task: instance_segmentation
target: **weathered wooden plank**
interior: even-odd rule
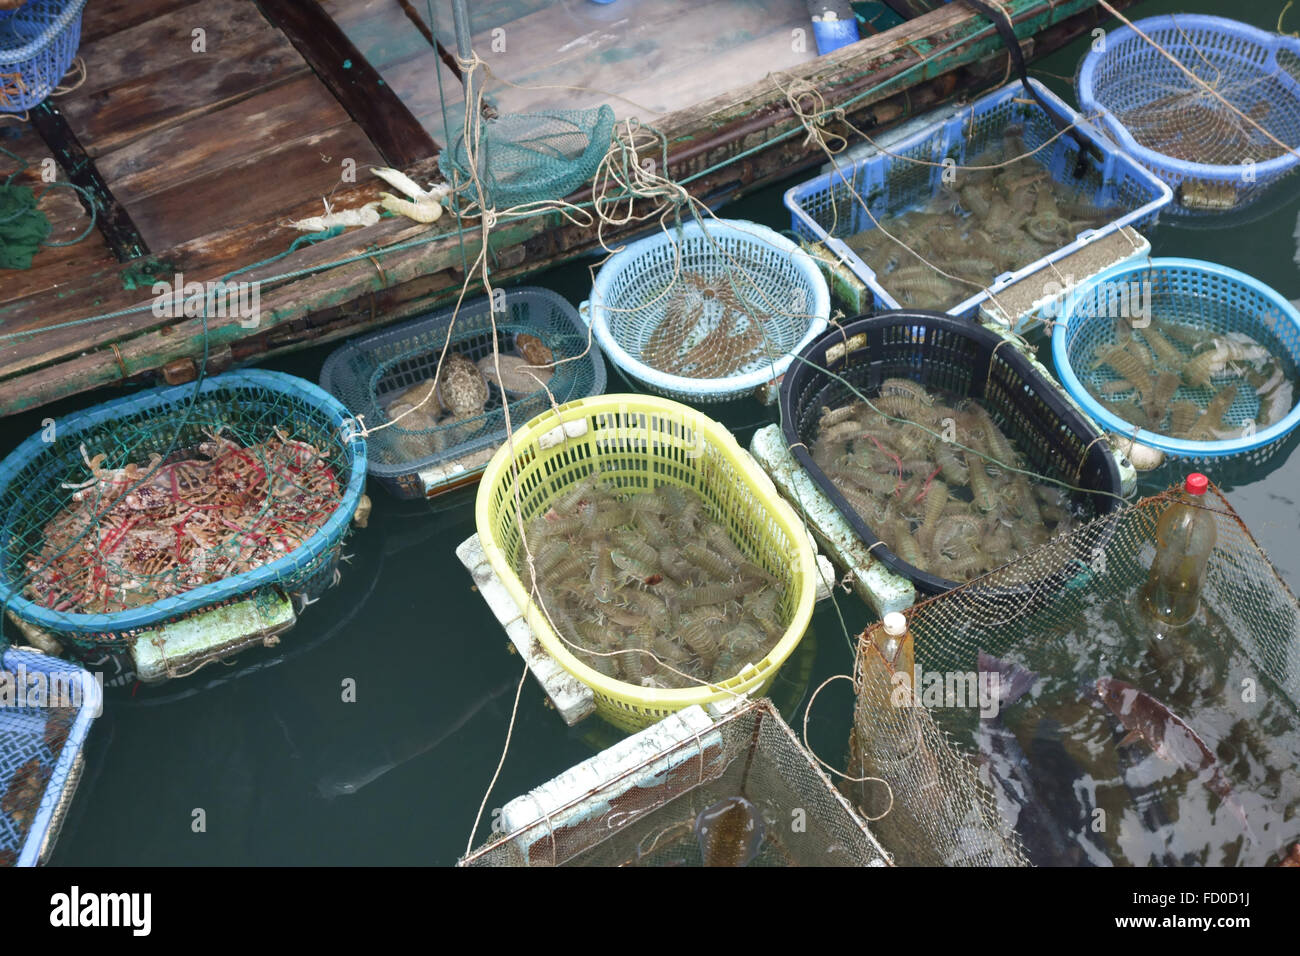
[[[309,197],[324,197],[342,184],[343,159],[351,159],[362,176],[369,165],[382,165],[382,159],[362,130],[350,121],[332,129],[308,134],[269,153],[253,156],[204,177],[175,185],[130,203],[129,208],[153,249],[168,249],[199,236],[231,228],[251,218],[274,222],[280,213],[299,204]]]
[[[307,65],[280,32],[263,23],[265,29],[202,54],[195,54],[156,70],[146,61],[141,71],[111,87],[92,92],[79,90],[60,101],[69,121],[94,157],[119,148],[150,132],[212,112],[303,73]]]
[[[168,14],[184,6],[194,4],[197,0],[91,0],[84,9],[82,27],[82,45],[89,45],[107,36],[118,33]]]
[[[362,128],[388,164],[400,168],[436,154],[438,147],[412,113],[348,37],[316,4],[297,3],[292,0],[256,0],[268,19],[283,31],[356,123]]]
[[[147,254],[149,249],[129,212],[114,196],[63,115],[61,109],[48,100],[30,110],[30,122],[39,133],[68,181],[84,190],[77,194],[89,212],[93,210],[96,216],[96,224],[114,255],[122,262]]]
[[[212,113],[149,133],[117,150],[103,154],[96,162],[119,200],[129,204],[182,183],[198,181],[232,165],[255,160],[277,151],[287,142],[342,125],[348,121],[346,113],[312,73],[305,72],[300,76]]]

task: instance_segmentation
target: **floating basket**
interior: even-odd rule
[[[812,258],[788,240],[768,228],[742,220],[709,220],[633,242],[608,260],[598,272],[589,305],[591,325],[605,355],[638,384],[669,397],[696,402],[723,401],[738,398],[783,374],[794,354],[825,329],[830,312],[829,288]],[[728,347],[752,335],[754,350],[728,354]],[[735,367],[720,375],[700,371],[723,361]],[[681,334],[665,336],[666,346],[660,346],[655,332],[675,326]]]
[[[197,388],[191,384],[149,390],[74,413],[26,440],[0,464],[0,602],[23,622],[83,647],[130,647],[139,631],[273,587],[314,596],[332,581],[336,558],[365,485],[366,448],[344,406],[313,384],[283,373],[255,370],[208,377]],[[194,449],[216,430],[245,445],[270,439],[277,428],[298,440],[311,442],[336,477],[342,500],[317,531],[290,552],[262,566],[147,604],[111,614],[54,610],[30,599],[24,591],[28,559],[41,551],[46,523],[66,506],[74,493],[63,484],[85,484],[87,471],[83,453],[105,456],[99,467],[111,469],[146,463],[152,453],[162,455]]]
[[[1260,396],[1249,382],[1229,369],[1211,379],[1211,388],[1181,384],[1174,396],[1206,408],[1217,387],[1235,380],[1239,389],[1223,417],[1223,427],[1242,430],[1238,437],[1201,441],[1177,438],[1138,427],[1104,406],[1089,390],[1119,378],[1108,365],[1090,369],[1097,346],[1115,342],[1117,321],[1128,321],[1132,316],[1122,312],[1124,296],[1142,296],[1153,317],[1199,327],[1218,333],[1243,333],[1264,347],[1278,361],[1293,393],[1300,380],[1300,313],[1282,295],[1252,277],[1223,266],[1192,259],[1156,258],[1143,265],[1125,265],[1106,271],[1081,287],[1068,301],[1052,335],[1053,362],[1063,385],[1088,414],[1109,430],[1134,437],[1137,442],[1163,451],[1167,457],[1197,463],[1243,455],[1256,464],[1268,460],[1300,422],[1300,405],[1293,405],[1283,418],[1266,427],[1254,427],[1261,410]],[[1173,346],[1191,357],[1193,349],[1174,341]]]
[[[568,671],[593,689],[598,713],[624,730],[638,730],[678,709],[743,694],[757,694],[766,689],[803,636],[812,614],[817,571],[808,537],[790,507],[780,499],[770,481],[723,426],[691,408],[656,397],[622,394],[585,399],[545,412],[514,433],[513,446],[502,446],[487,467],[476,500],[476,524],[485,554],[546,651]],[[669,690],[639,687],[604,676],[574,655],[556,633],[515,573],[521,546],[519,517],[525,524],[546,511],[565,490],[592,473],[628,492],[671,484],[687,489],[705,500],[710,518],[724,525],[752,561],[784,584],[784,594],[776,612],[788,628],[765,658],[716,686]]]
[[[0,14],[0,112],[21,113],[39,104],[48,97],[72,64],[79,45],[82,14],[86,0],[29,0],[25,5],[5,16]]]
[[[502,834],[461,861],[461,866],[698,866],[702,865],[801,866],[883,866],[889,858],[866,824],[834,786],[767,699],[740,703],[715,721],[700,707],[689,708],[607,749],[529,793],[509,802],[501,811]],[[702,815],[726,800],[736,807],[736,797],[745,799],[738,812],[758,823],[742,853],[715,854],[738,847],[699,839],[696,826]],[[792,827],[791,819],[807,824]]]
[[[12,704],[0,707],[0,865],[34,866],[47,861],[80,778],[83,745],[92,722],[99,714],[102,700],[99,685],[86,670],[64,661],[29,650],[8,649],[0,659],[0,669],[14,697]],[[31,696],[39,689],[44,689],[41,698]]]
[[[493,311],[486,297],[418,319],[353,339],[329,356],[321,373],[321,384],[371,427],[389,420],[384,408],[395,396],[420,383],[434,379],[444,348],[476,362],[493,354]],[[531,334],[552,354],[556,366],[545,386],[508,394],[512,422],[524,422],[552,405],[602,393],[605,387],[604,363],[572,306],[557,294],[541,288],[525,287],[504,291],[504,308],[495,314],[496,341],[502,354],[516,347],[517,337]],[[419,472],[483,452],[485,456],[507,439],[501,388],[490,382],[483,413],[468,420],[421,428],[398,423],[371,433],[368,440],[368,470],[388,491],[401,498],[422,498],[428,489]]]
[[[1104,46],[1089,53],[1082,62],[1077,82],[1079,100],[1086,113],[1100,113],[1100,122],[1121,147],[1175,189],[1176,199],[1169,211],[1179,216],[1241,208],[1262,195],[1266,188],[1300,164],[1300,39],[1267,32],[1230,19],[1204,15],[1181,14],[1148,18],[1106,34]],[[1292,148],[1289,152],[1262,134],[1252,122]],[[1178,61],[1178,66],[1136,31],[1139,30]],[[1248,122],[1224,106],[1219,97],[1250,118]],[[1213,89],[1213,93],[1187,76],[1184,68]]]
[[[785,197],[795,232],[803,242],[824,242],[872,292],[877,310],[898,309],[901,304],[885,290],[875,270],[843,241],[848,237],[876,228],[875,222],[927,203],[944,187],[945,159],[962,165],[1000,142],[1009,127],[1022,125],[1024,145],[1056,181],[1081,186],[1099,207],[1119,206],[1127,212],[1099,228],[1083,232],[1070,243],[1014,271],[987,278],[987,287],[946,310],[950,314],[969,317],[1004,289],[1125,226],[1139,228],[1154,222],[1160,209],[1173,198],[1168,187],[1138,163],[1124,155],[1073,110],[1041,84],[1029,81],[1056,116],[1068,123],[1103,157],[1099,162],[1091,157],[1081,180],[1074,177],[1079,161],[1079,147],[1072,135],[1061,135],[1046,113],[1017,82],[978,99],[966,109],[893,144],[887,153],[879,153],[790,189]],[[1053,270],[1042,281],[1057,285],[1068,280]],[[870,213],[862,207],[857,195],[869,205]]]
[[[887,567],[911,580],[921,592],[932,595],[950,590],[959,584],[922,570],[904,561],[877,537],[810,455],[823,407],[833,409],[858,400],[853,388],[872,399],[885,378],[900,377],[962,397],[978,398],[999,427],[1024,455],[1027,469],[1089,491],[1075,494],[1075,501],[1100,515],[1112,511],[1120,502],[1121,483],[1117,465],[1099,431],[1079,413],[1010,341],[982,326],[941,313],[899,311],[853,321],[826,333],[804,350],[781,386],[781,421],[784,439],[804,468],[870,550]],[[1072,556],[1062,555],[1061,574],[1072,574]]]

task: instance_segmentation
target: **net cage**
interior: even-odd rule
[[[828,286],[814,259],[789,240],[763,226],[743,220],[708,220],[691,222],[630,244],[607,260],[598,272],[586,311],[603,353],[636,384],[669,397],[692,402],[721,402],[741,397],[784,373],[792,356],[825,328],[831,310]]]
[[[899,311],[854,320],[828,331],[804,349],[781,385],[780,404],[782,434],[797,460],[878,560],[913,582],[922,594],[939,594],[959,583],[918,567],[899,554],[916,536],[907,532],[884,542],[813,455],[824,410],[838,410],[864,398],[878,400],[885,379],[906,379],[957,398],[976,398],[1023,457],[1023,469],[1083,490],[1071,492],[1072,507],[1084,514],[1103,514],[1114,510],[1120,502],[1121,483],[1118,467],[1099,431],[1069,403],[1009,339],[983,326],[942,313]],[[978,458],[954,420],[950,446],[965,456],[967,468]],[[923,408],[896,408],[902,419],[920,419]],[[928,434],[919,427],[897,423],[921,439]]]
[[[86,0],[30,0],[14,11],[0,11],[0,113],[23,113],[45,100],[58,84],[73,62],[79,45],[82,15]]]
[[[371,427],[397,421],[368,435],[368,466],[370,475],[401,499],[423,497],[426,490],[418,472],[498,447],[506,438],[504,401],[508,400],[513,421],[526,421],[552,405],[603,393],[606,380],[604,362],[570,303],[551,291],[531,286],[501,291],[497,311],[486,297],[351,340],[328,357],[321,372],[321,384]],[[481,378],[469,371],[470,411],[444,410],[440,392],[429,393],[444,364],[446,356],[460,356],[477,366]],[[507,364],[497,382],[494,349]]]
[[[615,119],[614,111],[607,104],[593,110],[558,110],[505,114],[470,128],[478,130],[477,169],[490,207],[501,210],[525,204],[563,199],[591,179],[610,147]],[[449,182],[464,184],[470,181],[472,170],[463,122],[439,157],[439,168]]]
[[[787,190],[784,201],[791,214],[792,228],[801,243],[824,243],[871,292],[877,311],[920,303],[902,301],[885,288],[886,270],[896,258],[899,270],[920,264],[897,243],[887,242],[880,254],[868,253],[869,262],[852,247],[890,218],[925,206],[941,196],[973,180],[976,171],[961,168],[1005,145],[1015,132],[1031,162],[1045,170],[1053,181],[1078,192],[1074,202],[1094,212],[1113,210],[1113,218],[1098,227],[1086,229],[1072,238],[1058,237],[1055,249],[1006,273],[980,275],[980,289],[970,285],[960,301],[944,310],[952,315],[973,316],[1006,288],[1126,226],[1138,228],[1154,224],[1161,209],[1171,201],[1171,189],[1140,164],[1123,154],[1092,125],[1038,82],[1027,81],[1060,121],[1074,125],[1070,134],[1061,135],[1051,119],[1018,81],[976,100],[965,109],[891,145],[888,151],[876,153]],[[993,257],[994,247],[983,248],[972,238],[957,250],[933,250],[926,257],[942,266],[963,258]],[[1049,270],[1043,280],[1068,285],[1070,278]],[[924,230],[907,241],[918,246],[929,239]],[[1090,145],[1082,160],[1075,132]],[[962,207],[969,221],[972,199],[962,198]],[[1007,221],[1031,223],[1029,216]]]
[[[805,750],[769,700],[743,701],[714,721],[698,706],[685,710],[599,754],[501,809],[501,833],[462,860],[461,866],[886,866],[889,858],[868,827]]]
[[[1068,300],[1052,334],[1052,354],[1057,373],[1068,392],[1097,423],[1161,451],[1171,460],[1204,463],[1235,457],[1258,464],[1273,456],[1300,421],[1294,393],[1300,361],[1300,313],[1281,294],[1246,274],[1217,264],[1184,258],[1159,258],[1106,271],[1078,289]]]
[[[523,427],[495,454],[481,481],[476,502],[476,528],[491,567],[501,579],[542,647],[566,670],[593,690],[597,714],[624,730],[636,731],[683,707],[766,690],[803,637],[811,618],[818,572],[810,543],[801,523],[766,476],[725,427],[692,408],[662,398],[630,394],[613,394],[576,401],[539,415]],[[743,664],[733,678],[676,690],[639,686],[607,676],[592,667],[568,637],[560,637],[552,626],[553,608],[542,609],[516,571],[523,549],[523,529],[592,474],[622,492],[650,491],[669,484],[700,497],[709,518],[723,526],[748,560],[784,586],[771,614],[786,628],[765,657]]]
[[[1300,744],[1300,605],[1225,498],[1214,486],[1193,508],[1212,518],[1216,541],[1204,571],[1196,617],[1176,628],[1160,627],[1143,609],[1142,596],[1156,552],[1158,523],[1168,508],[1190,499],[1173,490],[1142,499],[981,579],[907,610],[907,635],[892,638],[879,623],[859,636],[850,770],[885,779],[853,786],[855,799],[869,818],[888,810],[872,829],[903,865],[1018,863],[1053,865],[1261,865],[1295,840],[1300,787],[1292,771]],[[1049,601],[1023,602],[1006,596],[1040,581],[1064,552],[1088,555],[1070,581],[1052,586]],[[1118,700],[1106,703],[1106,688],[1124,688]],[[1142,739],[1119,738],[1136,728]]]
[[[0,710],[0,866],[34,866],[47,861],[77,786],[83,764],[82,750],[91,725],[100,712],[102,700],[99,685],[86,670],[28,649],[9,648],[0,657],[0,684],[8,701]]]
[[[1261,30],[1230,19],[1206,15],[1177,14],[1144,19],[1108,33],[1104,45],[1093,49],[1081,63],[1076,85],[1081,106],[1087,113],[1100,113],[1100,123],[1122,148],[1175,189],[1176,198],[1169,211],[1174,215],[1191,216],[1243,207],[1252,203],[1300,163],[1300,39]]]
[[[143,631],[270,589],[314,598],[333,581],[338,554],[365,485],[366,446],[344,406],[312,383],[283,373],[255,370],[210,376],[199,383],[147,390],[59,418],[21,444],[0,465],[0,596],[11,618],[79,648],[128,648]]]

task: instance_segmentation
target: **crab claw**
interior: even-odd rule
[[[396,189],[403,193],[412,200],[419,201],[430,198],[433,192],[423,189],[406,175],[400,171],[384,167],[377,167],[370,170],[376,175],[383,179]]]
[[[413,202],[396,197],[388,193],[381,193],[381,204],[386,210],[422,223],[432,223],[438,220],[442,213],[442,207],[439,201],[429,199],[419,202]]]

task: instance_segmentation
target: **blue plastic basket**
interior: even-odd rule
[[[26,4],[0,20],[0,112],[21,113],[41,103],[60,82],[76,55],[80,38],[82,14],[86,0],[29,0]]]
[[[24,621],[51,633],[102,642],[122,639],[124,635],[274,586],[301,590],[320,575],[322,562],[340,547],[365,486],[367,449],[346,407],[311,382],[275,371],[249,370],[205,378],[191,411],[196,386],[189,384],[148,390],[55,420],[52,440],[45,429],[26,440],[0,463],[0,604]],[[115,468],[147,460],[150,453],[191,448],[218,426],[261,441],[277,426],[299,438],[312,436],[344,488],[339,506],[320,529],[294,550],[261,567],[158,601],[116,613],[97,614],[56,611],[33,602],[22,593],[26,556],[39,547],[44,520],[65,503],[70,493],[61,484],[85,479],[81,447],[109,454],[102,467]]]
[[[1008,127],[1023,124],[1025,145],[1058,182],[1072,182],[1079,149],[1071,136],[1060,136],[1045,146],[1059,131],[1018,81],[980,98],[960,112],[899,141],[886,153],[876,154],[787,190],[784,201],[792,216],[792,227],[800,240],[825,243],[871,291],[877,311],[904,308],[882,286],[874,270],[841,240],[876,226],[872,219],[895,215],[930,201],[943,186],[944,159],[952,158],[959,166],[1001,140]],[[1041,84],[1029,81],[1060,119],[1077,123],[1075,129],[1105,157],[1086,174],[1083,182],[1093,188],[1093,200],[1100,206],[1119,206],[1129,211],[1098,229],[1085,231],[1065,246],[1013,272],[988,277],[988,287],[945,311],[956,316],[973,316],[984,303],[1010,285],[1126,225],[1137,228],[1154,222],[1160,210],[1172,200],[1172,191],[1147,169],[1118,151],[1105,137]],[[870,216],[854,195],[854,191],[870,205]]]
[[[797,353],[825,329],[830,313],[829,287],[813,259],[796,245],[769,228],[744,220],[709,220],[703,226],[693,221],[632,243],[609,258],[597,273],[590,301],[579,310],[590,323],[604,354],[633,381],[662,395],[688,402],[719,402],[738,398],[781,376]],[[695,377],[663,371],[644,362],[643,352],[656,328],[664,321],[668,292],[681,269],[698,274],[705,279],[734,283],[737,292],[765,314],[760,316],[767,356],[756,358],[731,374],[720,377]],[[705,313],[695,332],[702,332],[710,317]]]
[[[78,760],[92,722],[101,713],[102,695],[98,684],[88,671],[68,662],[28,650],[9,649],[0,658],[2,669],[27,688],[33,675],[40,674],[47,689],[64,688],[78,706],[73,713],[48,706],[0,707],[0,798],[13,790],[10,813],[0,807],[0,856],[18,866],[34,866],[47,859],[78,781]],[[46,777],[34,798],[20,793],[19,771],[27,782]]]
[[[1151,315],[1224,333],[1241,331],[1283,359],[1284,371],[1294,388],[1300,388],[1300,312],[1281,295],[1252,277],[1218,264],[1183,258],[1155,258],[1145,264],[1116,266],[1083,284],[1068,301],[1052,335],[1052,353],[1056,371],[1068,392],[1094,419],[1110,431],[1133,436],[1137,442],[1161,450],[1169,458],[1201,463],[1244,455],[1253,463],[1264,462],[1282,445],[1284,439],[1300,422],[1300,404],[1295,404],[1287,416],[1267,427],[1236,438],[1208,441],[1180,439],[1142,429],[1111,412],[1092,395],[1085,383],[1098,387],[1116,376],[1106,367],[1088,369],[1097,346],[1114,340],[1116,290],[1144,288],[1139,284],[1149,282]],[[1259,412],[1260,400],[1248,383],[1239,382],[1238,395],[1223,419],[1226,426],[1244,428]],[[1183,384],[1175,398],[1195,401],[1204,409],[1210,392]]]
[[[497,343],[503,352],[512,348],[516,336],[527,334],[538,338],[558,363],[549,381],[528,395],[510,395],[510,413],[516,425],[551,407],[552,398],[558,404],[603,393],[606,381],[604,362],[572,305],[554,292],[532,286],[501,291],[500,309],[494,314],[488,299],[481,298],[394,326],[352,339],[329,356],[322,369],[320,384],[372,427],[388,421],[384,405],[406,389],[435,377],[444,347],[475,362],[493,354],[495,328]],[[368,465],[370,474],[398,498],[419,498],[427,493],[418,472],[502,444],[507,436],[501,390],[492,383],[483,413],[469,420],[420,429],[403,427],[402,421],[369,434]],[[437,436],[441,450],[434,451],[429,439]]]
[[[1223,147],[1225,162],[1211,162],[1212,152],[1203,142],[1183,142],[1176,123],[1190,109],[1212,108],[1230,116],[1213,96],[1191,80],[1132,28],[1127,26],[1107,34],[1104,47],[1090,51],[1081,64],[1076,86],[1082,110],[1100,116],[1100,122],[1121,147],[1179,191],[1171,212],[1188,215],[1200,211],[1186,185],[1196,182],[1228,188],[1234,199],[1226,208],[1243,207],[1263,193],[1274,181],[1300,167],[1300,152],[1293,150],[1243,167],[1246,156],[1230,156],[1236,147]],[[1229,19],[1205,15],[1180,14],[1142,19],[1133,25],[1175,57],[1181,65],[1207,83],[1236,108],[1249,115],[1282,142],[1300,149],[1300,39],[1272,33]],[[1187,152],[1206,153],[1200,163],[1173,156],[1152,147],[1164,136],[1167,150],[1176,142]],[[1252,136],[1256,148],[1275,152],[1281,149],[1239,119],[1237,134]],[[1137,126],[1136,111],[1147,110],[1148,122]]]

